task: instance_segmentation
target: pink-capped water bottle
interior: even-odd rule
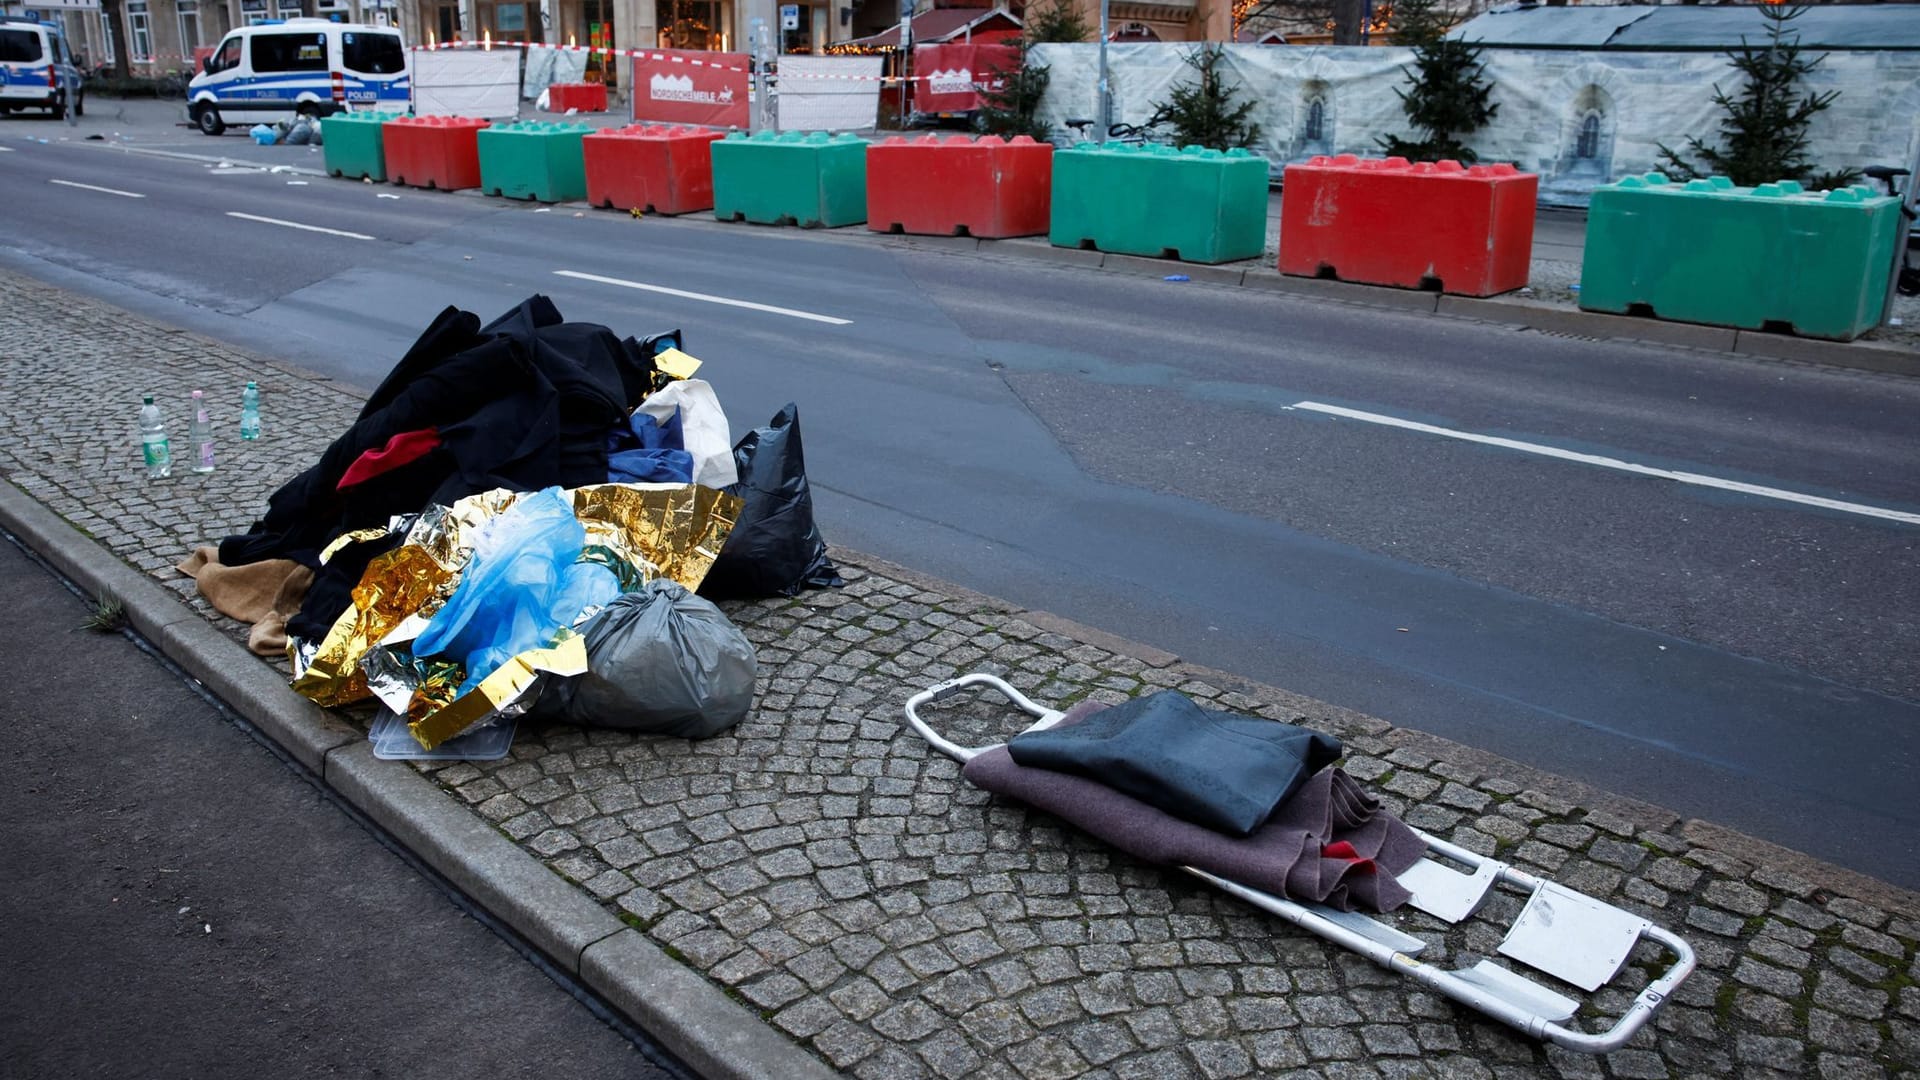
[[[196,473],[211,473],[215,467],[214,444],[210,420],[202,390],[195,390],[191,393],[193,417],[190,427],[190,441],[194,454],[192,471]]]

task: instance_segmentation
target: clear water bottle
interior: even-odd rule
[[[192,470],[197,473],[210,473],[215,469],[214,446],[211,425],[203,393],[196,389],[192,394],[193,417],[190,428],[190,439],[194,452]]]
[[[139,414],[139,437],[148,479],[160,479],[169,477],[171,470],[170,448],[164,420],[152,395],[145,395]]]
[[[257,440],[260,435],[259,393],[256,382],[249,381],[243,392],[242,409],[240,425],[240,439],[247,441]]]

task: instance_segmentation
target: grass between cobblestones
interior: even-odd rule
[[[1879,906],[1781,863],[1750,861],[1693,839],[1672,815],[1584,796],[1562,782],[1366,717],[1178,663],[1159,666],[1045,629],[1019,609],[853,556],[847,588],[724,607],[759,650],[756,711],[734,731],[699,744],[564,727],[523,727],[508,759],[418,766],[455,799],[795,1041],[855,1077],[1141,1078],[1271,1076],[1497,1077],[1920,1076],[1920,916],[1896,890]],[[1701,968],[1629,1049],[1597,1059],[1545,1048],[1183,877],[1121,857],[1057,821],[975,791],[900,724],[900,704],[917,689],[968,670],[991,670],[1049,706],[1176,688],[1210,705],[1311,725],[1347,741],[1346,768],[1412,824],[1640,913],[1689,937]],[[170,567],[194,545],[247,527],[277,486],[307,465],[358,411],[358,399],[300,372],[21,278],[1,273],[0,472],[240,639]],[[245,380],[262,386],[267,434],[255,444],[222,437],[217,472],[146,482],[132,429],[140,393],[157,393],[180,423],[188,389],[206,388],[217,432],[232,433]],[[1399,925],[1430,943],[1426,958],[1458,966],[1492,953],[1499,935],[1477,921],[1454,929],[1413,913]],[[938,720],[958,741],[993,741],[1011,732],[1012,711],[981,700],[941,707]],[[1582,1015],[1613,1017],[1663,966],[1644,953]],[[1492,906],[1509,917],[1519,902],[1503,894]]]

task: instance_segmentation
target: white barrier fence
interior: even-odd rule
[[[873,128],[877,120],[883,58],[876,56],[840,57],[788,55],[779,59],[778,78],[778,126],[781,131],[846,131]]]

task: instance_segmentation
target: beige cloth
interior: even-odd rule
[[[286,652],[286,620],[297,612],[315,577],[312,569],[290,560],[276,559],[236,566],[219,564],[215,546],[200,546],[175,569],[195,579],[199,592],[221,613],[252,626],[246,646],[257,655],[276,656]]]

